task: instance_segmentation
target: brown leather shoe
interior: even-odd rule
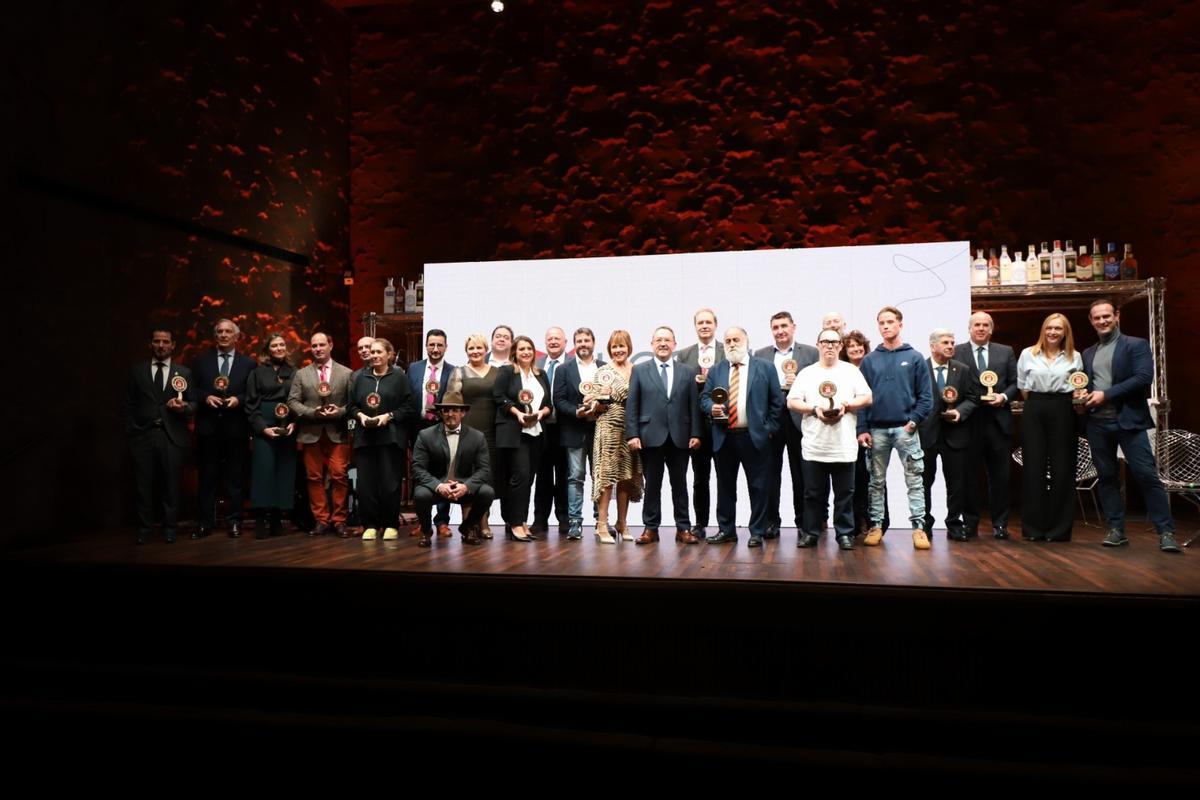
[[[687,544],[697,544],[700,540],[689,530],[680,529],[676,531],[675,540],[676,543]]]
[[[481,541],[478,526],[473,526],[465,528],[460,525],[460,531],[463,544],[470,545],[480,545]]]
[[[351,534],[344,522],[335,523],[334,530],[339,538],[349,538]]]
[[[437,533],[439,537],[447,538],[452,536],[452,532],[450,526],[447,524],[437,524]]]
[[[637,544],[641,545],[642,544],[656,543],[660,541],[658,532],[656,530],[646,529],[640,537],[635,540]]]

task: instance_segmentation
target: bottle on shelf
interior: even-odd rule
[[[1027,282],[1027,265],[1024,260],[1019,245],[1014,250],[1016,257],[1011,266],[1011,276],[1013,285],[1025,285]]]
[[[383,309],[383,314],[392,314],[396,312],[396,288],[394,284],[394,278],[388,278],[386,286],[384,290]]]
[[[1051,279],[1053,283],[1062,283],[1066,281],[1064,254],[1062,249],[1060,240],[1054,240],[1054,247],[1051,253]]]
[[[1036,252],[1035,245],[1031,244],[1028,247],[1028,254],[1026,260],[1026,275],[1027,283],[1032,284],[1036,284],[1040,282],[1041,278],[1041,272],[1038,258]]]
[[[976,257],[972,263],[971,278],[971,286],[987,286],[987,263],[984,257],[982,248],[977,248],[976,253]]]
[[[1009,255],[1007,245],[1001,245],[1001,254],[999,260],[1000,285],[1012,285],[1012,261]]]
[[[1066,240],[1066,246],[1063,252],[1065,278],[1068,283],[1077,281],[1077,254],[1074,245],[1073,240]]]
[[[1110,241],[1107,245],[1104,263],[1104,280],[1109,281],[1118,280],[1120,277],[1120,266],[1116,252],[1116,244]]]
[[[416,296],[415,281],[409,283],[404,292],[404,313],[416,313]]]
[[[425,294],[423,273],[416,283],[416,313],[423,313],[424,309],[424,292]]]
[[[1089,254],[1087,245],[1080,244],[1076,269],[1077,282],[1092,282],[1093,275],[1092,258]]]
[[[1122,280],[1134,280],[1138,279],[1138,265],[1130,243],[1124,244],[1124,256],[1120,263],[1120,276]]]
[[[1092,278],[1094,282],[1099,282],[1104,280],[1104,259],[1101,250],[1100,243],[1098,238],[1094,238],[1092,250]]]
[[[987,263],[987,286],[1000,286],[1000,271],[999,262],[994,248],[989,248],[989,253]]]
[[[1052,278],[1051,267],[1051,254],[1049,250],[1047,242],[1042,242],[1038,256],[1040,271],[1040,280],[1047,283],[1051,282]]]

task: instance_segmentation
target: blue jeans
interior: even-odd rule
[[[923,475],[924,457],[918,432],[908,433],[901,427],[889,428],[871,428],[871,434],[869,499],[870,503],[870,523],[872,527],[880,527],[884,518],[886,474],[892,451],[896,451],[902,460],[907,490],[910,518],[914,530],[923,529],[925,514]]]
[[[1151,449],[1147,430],[1121,430],[1116,419],[1091,416],[1087,421],[1087,437],[1099,478],[1099,497],[1108,528],[1124,531],[1125,510],[1121,495],[1117,450],[1118,444],[1125,456],[1129,470],[1140,486],[1149,516],[1158,533],[1174,530],[1168,498],[1157,473],[1154,455]]]
[[[567,448],[567,466],[568,470],[567,489],[568,523],[574,526],[582,524],[582,513],[587,462],[587,458],[590,453],[590,448]]]

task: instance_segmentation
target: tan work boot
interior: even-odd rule
[[[931,545],[927,535],[923,530],[918,529],[913,531],[912,535],[914,548],[918,550],[927,550],[931,548]]]
[[[880,544],[883,537],[883,532],[881,528],[876,526],[869,529],[862,543],[867,546],[877,546]]]

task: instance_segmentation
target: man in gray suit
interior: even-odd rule
[[[993,399],[980,401],[971,421],[971,442],[966,455],[966,487],[963,510],[963,529],[968,538],[976,537],[980,517],[981,500],[977,477],[977,465],[982,462],[986,469],[991,521],[995,538],[1008,539],[1010,447],[1012,424],[1011,402],[1018,397],[1016,359],[1012,347],[991,342],[994,326],[991,316],[984,312],[975,312],[969,319],[969,341],[958,345],[955,350],[954,359],[971,367],[973,379],[977,382],[984,371],[992,371],[999,380],[991,390],[995,395]],[[978,383],[980,397],[988,394],[988,388]]]
[[[658,543],[661,518],[661,496],[664,467],[669,471],[677,543],[693,544],[699,541],[692,532],[688,514],[687,473],[688,453],[700,446],[701,423],[695,369],[671,359],[676,345],[673,329],[663,326],[654,331],[651,344],[655,358],[633,367],[626,406],[625,435],[630,451],[641,451],[646,482],[644,514],[645,529],[637,544]]]
[[[697,394],[703,389],[707,372],[725,358],[723,343],[715,338],[717,317],[712,308],[701,308],[694,313],[694,322],[698,343],[676,352],[676,360],[697,370]],[[692,496],[695,521],[692,533],[697,539],[704,539],[707,534],[706,528],[709,521],[710,499],[710,483],[714,456],[712,446],[711,427],[702,423],[701,445],[691,451],[691,463],[693,475]]]
[[[317,332],[309,339],[314,362],[297,371],[290,390],[288,405],[300,424],[297,439],[302,445],[310,502],[316,525],[309,535],[323,535],[333,531],[343,538],[350,537],[346,525],[348,506],[348,473],[351,451],[344,419],[349,392],[351,371],[346,367],[333,361],[331,356],[333,343],[329,334]],[[327,470],[332,489],[332,505],[327,501],[324,482]]]
[[[804,486],[802,462],[802,436],[798,421],[785,409],[778,431],[770,442],[770,461],[767,468],[769,472],[768,525],[764,538],[778,538],[781,525],[780,506],[783,454],[786,448],[792,482],[794,521],[797,530],[803,530]],[[770,318],[770,326],[775,345],[755,351],[754,356],[773,363],[783,394],[787,395],[799,371],[819,361],[819,354],[814,346],[795,342],[795,323],[789,311],[779,311]]]

